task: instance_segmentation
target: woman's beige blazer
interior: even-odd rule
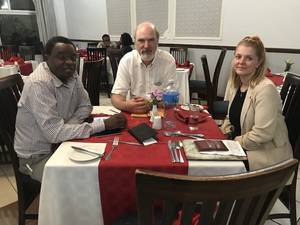
[[[288,133],[284,118],[282,115],[282,106],[280,96],[271,80],[264,78],[260,83],[253,88],[249,87],[245,99],[242,109],[240,118],[241,128],[241,136],[236,137],[236,139],[247,152],[250,171],[255,170],[273,165],[290,158],[292,158],[292,149],[288,137]],[[229,100],[229,108],[235,96],[237,89],[235,88],[228,82],[225,95],[225,100]],[[230,131],[231,125],[227,116],[222,127],[223,132],[226,133]]]

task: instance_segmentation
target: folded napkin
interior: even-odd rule
[[[177,59],[176,61],[176,67],[179,68],[190,68],[191,65],[189,60],[187,60],[182,64],[178,63]]]
[[[197,114],[198,115],[198,119],[196,121],[194,117],[192,121],[190,121],[190,117],[191,113],[190,111],[176,110],[175,111],[175,117],[179,120],[185,123],[199,123],[204,121],[208,118],[209,114],[205,112],[193,112],[193,114]]]

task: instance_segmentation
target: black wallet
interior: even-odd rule
[[[150,138],[152,138],[157,139],[156,134],[156,130],[150,127],[146,124],[144,123],[142,123],[138,125],[129,129],[128,130],[129,133],[135,137],[137,141],[139,141],[142,145],[144,141]]]

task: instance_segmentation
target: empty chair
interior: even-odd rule
[[[183,64],[187,61],[188,57],[188,50],[187,48],[179,47],[173,47],[171,48],[170,49],[170,53],[174,58],[178,64]]]
[[[90,48],[96,48],[98,44],[98,42],[89,42],[88,44],[87,42],[87,47]]]
[[[160,201],[163,209],[159,224],[172,224],[178,215],[178,208],[180,208],[181,212],[176,224],[191,224],[192,219],[195,214],[200,211],[200,225],[223,225],[227,224],[236,225],[263,225],[268,215],[285,184],[298,165],[298,160],[292,159],[265,169],[242,174],[209,177],[180,175],[150,171],[136,170],[136,177],[138,220],[138,225],[152,225],[156,214],[153,211],[153,204]]]
[[[108,81],[108,77],[109,75],[107,69],[107,49],[105,48],[87,48],[87,53],[88,61],[97,61],[102,59],[103,61],[101,68],[100,87],[100,89],[105,89],[109,98],[110,98],[111,91],[111,87]],[[99,75],[100,77],[100,74]]]
[[[114,82],[116,79],[117,71],[120,59],[122,58],[122,52],[120,51],[109,51],[108,54],[109,59],[111,64],[113,74]]]
[[[95,105],[99,105],[100,89],[100,77],[102,72],[101,69],[104,61],[102,58],[101,60],[93,61],[88,61],[84,63],[82,79],[83,85],[87,91],[92,105],[95,106]]]
[[[213,76],[213,80],[211,82],[211,78],[209,69],[206,55],[202,55],[201,58],[202,65],[205,79],[205,81],[199,80],[189,80],[190,94],[191,100],[193,99],[192,96],[193,93],[197,93],[197,98],[199,105],[202,98],[207,100],[208,109],[213,116],[213,117],[217,119],[224,119],[227,113],[228,103],[227,101],[216,101],[217,99],[218,82],[222,66],[226,53],[227,49],[222,49],[219,56],[215,69]]]
[[[19,225],[25,225],[25,220],[30,219],[37,219],[37,214],[26,213],[27,208],[29,207],[32,202],[40,192],[40,183],[29,176],[19,172],[19,160],[14,150],[14,142],[15,124],[17,109],[17,101],[19,100],[20,96],[23,86],[23,80],[19,74],[16,74],[5,77],[0,78],[0,135],[2,140],[8,149],[11,157],[12,162],[16,180],[18,196],[18,203]]]
[[[289,72],[286,76],[283,86],[280,93],[283,105],[283,113],[288,130],[289,139],[292,146],[294,158],[300,159],[300,132],[299,128],[300,120],[300,76],[290,73]],[[297,225],[296,204],[296,190],[297,180],[298,166],[294,175],[293,180],[291,184],[286,186],[283,191],[279,198],[285,206],[289,209],[289,213],[278,213],[270,215],[270,219],[281,218],[289,218],[291,225]]]

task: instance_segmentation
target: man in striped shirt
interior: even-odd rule
[[[58,143],[72,139],[86,138],[95,133],[107,130],[126,127],[126,117],[122,114],[118,114],[104,120],[94,120],[91,124],[83,121],[90,116],[92,108],[88,95],[84,88],[75,71],[75,46],[70,40],[64,37],[57,36],[50,39],[45,46],[46,62],[41,63],[35,71],[26,79],[21,98],[18,103],[18,111],[16,119],[15,144],[15,150],[20,160],[20,171],[31,176],[34,179],[41,181],[45,163],[50,157],[52,153],[51,148],[52,144]]]

